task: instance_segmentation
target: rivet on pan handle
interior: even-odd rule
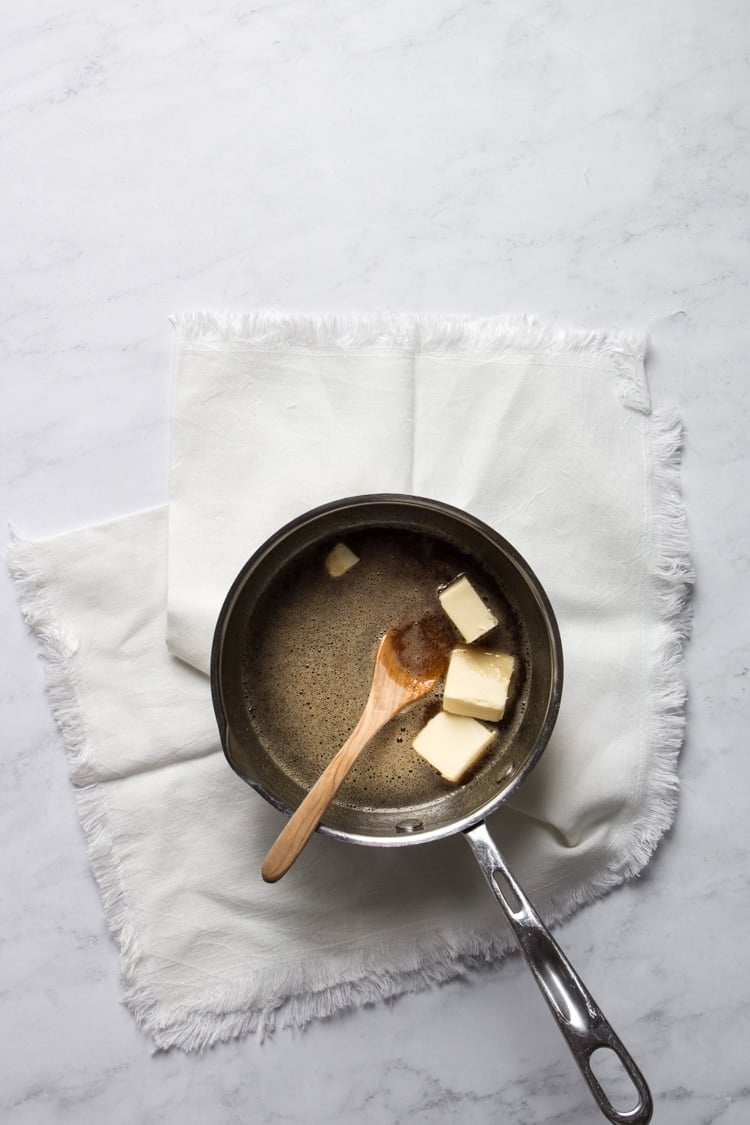
[[[568,960],[547,929],[511,872],[483,822],[464,833],[493,892],[501,905],[534,977],[554,1016],[558,1025],[602,1112],[613,1125],[646,1125],[652,1118],[653,1106],[649,1089],[640,1071]],[[614,1052],[630,1078],[638,1096],[637,1104],[629,1110],[621,1111],[615,1108],[592,1071],[590,1060],[595,1051],[605,1047]]]

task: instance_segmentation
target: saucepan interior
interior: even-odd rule
[[[463,785],[454,786],[437,778],[431,791],[411,792],[408,782],[379,794],[378,788],[346,783],[319,825],[322,832],[355,843],[386,846],[422,843],[472,826],[493,811],[522,781],[544,750],[556,719],[562,686],[562,656],[558,627],[543,588],[516,549],[494,530],[460,510],[433,500],[400,495],[370,495],[343,499],[303,514],[270,538],[243,567],[225,600],[215,631],[211,669],[213,700],[225,755],[236,773],[276,807],[288,812],[299,804],[314,777],[300,779],[299,748],[282,745],[259,729],[250,648],[258,614],[273,611],[274,599],[283,596],[283,577],[302,557],[313,558],[339,540],[354,542],[375,530],[424,540],[470,560],[481,580],[500,590],[509,607],[521,652],[512,705],[499,726],[500,752],[490,754]],[[399,720],[391,720],[391,734],[405,763],[414,752],[399,734]],[[369,684],[361,684],[363,704]],[[295,685],[287,683],[278,690],[291,691]],[[330,745],[331,757],[339,745]]]

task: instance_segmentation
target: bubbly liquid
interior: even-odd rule
[[[496,768],[516,725],[513,714],[524,706],[527,682],[524,638],[513,610],[491,579],[470,559],[450,545],[408,530],[381,528],[346,535],[346,544],[360,557],[357,565],[340,578],[329,577],[324,560],[334,541],[315,545],[281,572],[266,591],[250,626],[244,671],[245,698],[256,733],[269,754],[305,789],[310,787],[351,732],[363,710],[369,692],[377,645],[388,627],[402,626],[440,610],[436,591],[463,572],[490,607],[500,624],[479,643],[516,655],[516,666],[505,716],[500,723],[494,750],[481,768]],[[454,788],[412,750],[412,739],[441,705],[442,679],[432,692],[391,719],[364,750],[339,792],[337,802],[364,808],[404,808],[430,801]]]

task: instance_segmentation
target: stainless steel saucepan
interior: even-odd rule
[[[644,1125],[652,1119],[652,1100],[644,1078],[573,967],[546,928],[490,836],[485,821],[518,788],[540,758],[550,738],[560,704],[563,670],[561,641],[553,610],[541,585],[518,551],[494,530],[463,511],[433,500],[403,495],[380,494],[343,499],[305,513],[277,532],[246,563],[227,595],[216,626],[211,663],[212,696],[224,752],[232,768],[267,801],[287,814],[297,807],[305,793],[277,753],[270,754],[254,728],[243,671],[250,622],[264,592],[280,571],[312,546],[372,528],[404,529],[452,546],[475,561],[505,595],[523,625],[530,654],[530,683],[524,712],[513,739],[509,769],[499,778],[497,769],[477,770],[467,782],[425,803],[383,808],[334,799],[318,830],[345,842],[371,846],[404,847],[424,843],[463,833],[522,950],[531,971],[603,1114],[612,1122]],[[614,1052],[632,1083],[636,1104],[627,1110],[617,1110],[591,1068],[592,1055],[601,1049]]]

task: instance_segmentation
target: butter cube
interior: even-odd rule
[[[461,575],[438,592],[438,597],[443,608],[461,634],[465,641],[471,643],[488,632],[498,624],[497,620],[465,575]]]
[[[514,657],[508,654],[485,649],[456,645],[451,654],[444,688],[443,705],[445,710],[454,714],[497,722],[503,716],[507,700],[508,691],[515,664]]]
[[[330,576],[335,577],[340,577],[353,567],[359,561],[359,557],[348,547],[342,542],[338,542],[331,550],[328,554],[325,560],[325,566]]]
[[[413,741],[413,746],[417,753],[443,776],[448,782],[459,783],[469,771],[484,755],[495,737],[495,733],[473,718],[454,715],[442,711],[429,720]]]

